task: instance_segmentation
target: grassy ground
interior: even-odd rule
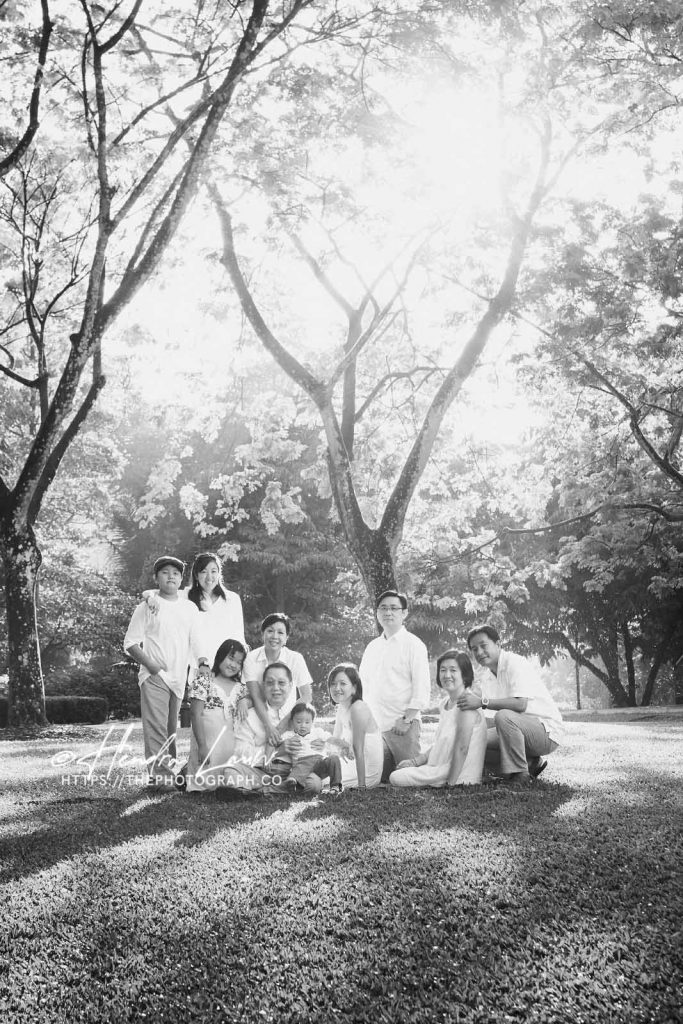
[[[461,792],[380,791],[314,800],[259,799],[223,804],[206,795],[146,794],[137,783],[134,769],[98,746],[120,742],[125,726],[54,729],[40,738],[0,741],[0,847],[1,900],[0,1019],[4,1022],[282,1022],[620,1022],[627,1023],[680,1021],[681,836],[680,828],[683,716],[572,720],[567,745],[553,756],[541,783],[522,793],[481,786]],[[82,765],[67,765],[66,751],[86,757]],[[128,743],[141,750],[137,725]]]

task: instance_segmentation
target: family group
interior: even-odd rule
[[[280,611],[267,615],[261,624],[262,646],[250,651],[245,641],[243,614],[239,596],[225,588],[219,556],[207,551],[194,558],[189,589],[180,590],[186,565],[173,555],[160,556],[152,567],[156,588],[145,591],[133,614],[123,644],[128,655],[138,664],[144,746],[151,785],[175,785],[190,792],[213,791],[222,797],[237,792],[340,792],[346,789],[369,789],[379,785],[439,787],[481,783],[486,759],[497,780],[516,787],[530,785],[547,766],[546,756],[561,742],[562,716],[531,662],[501,648],[498,631],[491,624],[476,625],[467,635],[467,651],[447,650],[437,657],[436,684],[444,696],[434,742],[428,750],[421,750],[421,714],[431,704],[431,681],[427,648],[419,638],[405,628],[408,606],[406,595],[389,589],[376,600],[376,617],[381,633],[367,645],[359,666],[341,661],[328,674],[327,691],[336,713],[332,733],[317,726],[312,697],[312,679],[303,656],[287,646],[291,628],[289,617]],[[180,768],[175,743],[179,709],[188,688],[192,728],[189,761]],[[474,663],[481,667],[475,683]]]

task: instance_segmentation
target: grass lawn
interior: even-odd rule
[[[683,716],[672,713],[649,717],[603,716],[568,722],[568,744],[554,755],[542,780],[523,793],[482,786],[456,792],[383,790],[316,799],[257,798],[222,804],[209,795],[147,794],[130,776],[135,772],[105,751],[96,763],[59,766],[69,755],[92,755],[107,737],[107,727],[60,727],[38,738],[0,740],[0,871],[2,875],[0,983],[0,1019],[4,1024],[54,1022],[387,1022],[672,1022],[681,1020],[681,799]],[[138,722],[128,741],[137,754],[142,742]],[[127,726],[119,724],[106,742],[118,744]]]

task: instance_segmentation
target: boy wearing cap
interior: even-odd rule
[[[173,752],[179,707],[184,694],[188,665],[198,663],[202,671],[209,673],[209,664],[205,652],[200,649],[201,637],[198,608],[191,601],[179,601],[178,594],[185,566],[181,560],[168,554],[157,559],[153,569],[159,600],[152,605],[143,600],[134,610],[123,644],[125,652],[140,665],[139,678],[144,745],[150,780],[164,781],[169,774],[174,774]]]
[[[407,595],[388,589],[377,598],[376,615],[382,634],[367,645],[359,669],[363,687],[363,694],[382,733],[384,750],[384,762],[381,782],[387,782],[391,773],[400,761],[416,757],[420,752],[420,713],[429,703],[431,684],[427,648],[419,638],[405,628],[404,623],[408,615]]]

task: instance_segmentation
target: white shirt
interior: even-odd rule
[[[140,645],[146,655],[165,664],[167,668],[158,673],[174,694],[182,698],[184,693],[188,666],[195,664],[200,657],[207,657],[202,645],[202,636],[199,626],[200,614],[194,603],[179,599],[174,601],[158,598],[151,606],[143,600],[134,611],[124,639],[124,650],[128,651],[134,645]],[[140,665],[138,680],[140,686],[151,674],[144,665]]]
[[[323,756],[323,752],[319,746],[313,747],[313,743],[327,742],[329,735],[326,731],[321,728],[313,726],[309,734],[302,736],[293,730],[288,730],[281,735],[282,742],[294,737],[298,737],[301,741],[301,745],[294,755],[290,755],[285,752],[285,757],[290,757],[294,760],[314,755]]]
[[[234,755],[236,759],[254,765],[265,762],[267,740],[265,727],[254,708],[250,708],[246,720],[243,721],[237,718],[234,725],[234,731],[236,742]],[[276,709],[266,703],[266,709],[269,720],[276,728],[287,714],[283,709]]]
[[[220,645],[227,639],[235,639],[245,644],[244,624],[242,604],[239,594],[224,589],[225,599],[219,597],[214,601],[208,601],[202,597],[200,613],[200,627],[202,634],[202,645],[206,657],[212,665],[216,653]],[[158,597],[158,590],[151,589],[143,591],[143,600],[153,595]],[[179,600],[188,600],[188,589],[178,591]]]
[[[283,646],[277,660],[286,665],[292,673],[293,686],[282,709],[282,718],[286,715],[296,703],[297,697],[296,690],[307,684],[312,684],[312,679],[304,658],[300,653]],[[249,652],[244,662],[242,676],[245,682],[255,681],[262,682],[264,673],[269,663],[266,656],[265,648],[262,646]]]
[[[431,686],[427,648],[421,640],[402,626],[391,638],[383,634],[369,643],[364,652],[359,669],[363,686],[363,696],[370,708],[381,732],[388,732],[408,708],[420,710],[429,705]]]
[[[202,599],[200,613],[200,627],[204,637],[207,655],[212,665],[217,650],[225,640],[232,639],[245,643],[243,613],[241,599],[236,593],[225,590],[225,599],[219,596],[213,603]]]
[[[551,739],[560,744],[563,735],[562,716],[555,702],[540,678],[534,664],[522,656],[501,649],[496,676],[488,670],[482,675],[482,694],[490,699],[522,698],[527,700],[526,713],[539,718]]]

